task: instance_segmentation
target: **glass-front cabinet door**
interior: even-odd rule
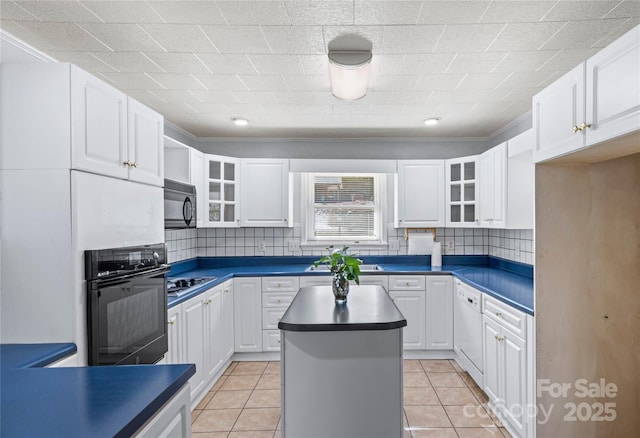
[[[478,196],[479,192],[478,175],[478,171],[479,155],[446,160],[446,227],[479,227],[478,208]]]
[[[235,158],[205,154],[205,187],[206,191],[205,226],[210,227],[235,227],[239,226],[238,219],[238,184],[239,160]]]

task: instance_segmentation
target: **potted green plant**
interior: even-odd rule
[[[359,285],[360,266],[363,262],[353,254],[349,254],[346,246],[341,249],[335,249],[331,246],[327,248],[330,252],[330,256],[324,256],[313,263],[315,267],[321,264],[325,264],[329,266],[330,271],[332,275],[332,288],[336,303],[341,304],[346,302],[349,291],[349,281],[353,281]]]

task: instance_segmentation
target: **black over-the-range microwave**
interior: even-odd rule
[[[164,204],[165,226],[166,229],[196,228],[196,188],[195,186],[179,182],[173,180],[165,179],[164,184]]]

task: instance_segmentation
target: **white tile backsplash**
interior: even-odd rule
[[[196,257],[229,256],[320,256],[326,252],[320,249],[293,251],[289,251],[289,241],[301,242],[301,231],[299,227],[292,228],[248,228],[165,230],[165,239],[167,246],[169,263]],[[436,241],[442,242],[442,251],[444,255],[491,255],[524,263],[533,264],[534,255],[533,230],[478,229],[452,228],[436,228]],[[381,255],[407,255],[407,243],[404,238],[406,230],[387,227],[388,241],[397,240],[399,249],[395,251],[385,249],[355,250],[360,256]],[[265,242],[265,251],[258,251],[259,242]],[[448,241],[453,242],[453,250],[447,250]]]
[[[529,264],[533,264],[535,249],[534,250],[533,230],[529,229],[516,230],[494,229],[489,230],[489,250],[488,254],[494,256],[506,259]]]

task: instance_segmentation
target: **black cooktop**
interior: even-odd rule
[[[216,277],[186,277],[182,278],[173,278],[167,280],[167,293],[173,296],[180,296],[185,294],[189,292],[194,288],[202,284],[216,279]]]

